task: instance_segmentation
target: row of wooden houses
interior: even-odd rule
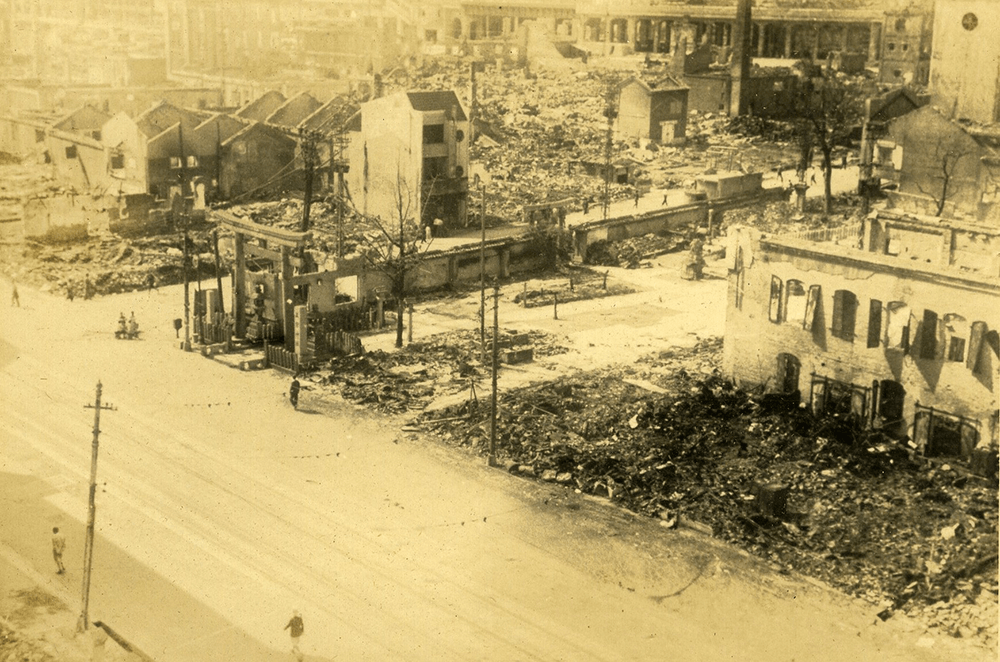
[[[232,112],[218,112],[187,108],[162,100],[135,117],[123,112],[111,114],[88,104],[60,117],[35,112],[0,116],[0,150],[24,160],[51,165],[56,182],[74,191],[123,201],[135,195],[167,207],[178,195],[189,201],[188,207],[203,208],[207,202],[234,200],[260,192],[272,192],[301,186],[302,171],[298,140],[303,131],[328,129],[344,115],[346,102],[339,97],[325,103],[304,92],[288,98],[273,90]]]

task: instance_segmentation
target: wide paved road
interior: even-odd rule
[[[102,412],[97,541],[91,614],[115,625],[160,662],[288,659],[288,635],[281,629],[294,607],[303,612],[307,629],[302,645],[310,660],[614,660],[937,659],[944,649],[915,647],[916,632],[875,630],[862,612],[812,587],[764,575],[758,565],[719,546],[605,509],[557,488],[523,483],[452,451],[432,448],[355,409],[318,401],[306,390],[303,411],[293,412],[283,400],[285,382],[271,373],[240,373],[177,348],[169,320],[179,289],[71,304],[22,289],[23,309],[11,309],[2,331],[0,393],[4,408],[0,437],[1,540],[48,573],[47,532],[54,521],[68,532],[66,591],[78,593],[90,458],[93,388],[99,378],[115,410]],[[147,333],[141,342],[115,341],[111,334],[119,309],[135,310]]]

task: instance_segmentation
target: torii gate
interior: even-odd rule
[[[220,225],[230,228],[234,233],[235,270],[233,280],[234,335],[238,338],[245,337],[247,326],[246,305],[247,301],[246,282],[246,256],[262,257],[280,265],[281,301],[281,319],[286,350],[294,351],[294,338],[293,267],[302,272],[304,261],[298,256],[311,238],[311,233],[294,231],[266,226],[238,217],[227,211],[213,210],[212,214]],[[249,242],[252,237],[256,242]]]

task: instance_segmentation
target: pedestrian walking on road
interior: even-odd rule
[[[585,198],[582,203],[583,209],[583,214],[586,215],[589,213],[590,202],[590,198]]]
[[[291,651],[296,660],[300,662],[305,658],[299,647],[300,639],[304,631],[304,624],[299,610],[293,610],[293,616],[286,625],[284,629],[290,630],[292,647]]]
[[[158,289],[156,283],[156,279],[153,273],[149,273],[146,278],[147,291]]]
[[[297,411],[298,404],[299,394],[301,387],[300,383],[296,376],[292,381],[288,393],[290,402]]]
[[[641,195],[640,191],[638,187],[636,187],[634,197],[634,205],[637,209]]]
[[[65,537],[60,532],[58,527],[53,527],[52,532],[52,550],[54,559],[58,569],[56,574],[64,574],[65,568],[62,561],[62,557],[65,549],[66,543]]]
[[[16,282],[12,281],[11,306],[15,306],[20,307],[19,293]]]

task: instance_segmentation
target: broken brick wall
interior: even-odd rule
[[[998,363],[994,338],[1000,323],[1000,288],[994,279],[898,263],[888,256],[876,256],[854,249],[796,240],[759,241],[741,229],[732,245],[723,364],[725,373],[744,385],[764,385],[768,391],[800,391],[803,402],[810,402],[814,393],[812,375],[859,387],[858,412],[869,418],[878,405],[872,381],[892,381],[906,389],[902,411],[905,427],[900,430],[914,437],[913,423],[918,404],[978,421],[981,445],[995,434],[992,418],[996,408]]]

